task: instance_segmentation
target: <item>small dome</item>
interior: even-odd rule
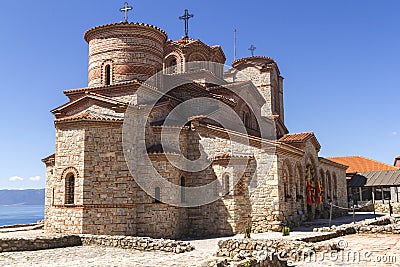
[[[145,80],[163,69],[164,48],[167,38],[167,34],[162,30],[152,25],[135,23],[122,22],[122,23],[109,24],[95,27],[87,31],[84,36],[89,45],[89,59],[88,80],[89,86],[96,86],[107,85],[136,79],[141,80]]]

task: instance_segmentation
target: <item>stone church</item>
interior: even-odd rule
[[[95,27],[89,30],[83,35],[89,46],[88,87],[63,91],[69,102],[54,109],[56,136],[54,154],[42,160],[46,166],[45,231],[50,233],[124,235],[176,238],[190,236],[230,235],[244,232],[247,227],[253,232],[278,231],[285,225],[292,226],[304,221],[327,216],[327,203],[332,202],[338,206],[347,207],[345,166],[318,156],[321,147],[313,132],[290,133],[285,126],[283,96],[283,80],[276,62],[269,57],[255,56],[235,60],[230,68],[223,68],[226,58],[221,46],[212,46],[186,36],[179,40],[170,40],[163,30],[148,24],[122,22]],[[175,127],[166,122],[169,114],[182,103],[199,97],[218,102],[229,108],[235,123],[243,125],[244,130],[226,125],[208,117],[212,113],[190,114],[178,130],[178,152],[160,139],[163,132]],[[124,125],[128,109],[141,110],[150,104],[145,101],[136,101],[139,89],[143,97],[160,94],[159,85],[177,81],[185,81],[163,93],[152,106],[144,124],[144,152],[131,143],[135,154],[128,155],[124,147]],[[170,162],[170,158],[182,156],[189,161],[198,159],[201,153],[209,164],[199,170],[182,169]],[[212,200],[198,205],[186,205],[191,199],[190,189],[210,184],[214,185],[202,193]],[[148,158],[152,166],[136,164],[144,157]],[[156,172],[165,182],[153,182]],[[273,130],[263,134],[264,125]],[[150,181],[144,187],[142,181]]]

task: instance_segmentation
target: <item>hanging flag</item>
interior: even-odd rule
[[[317,205],[318,205],[322,204],[324,199],[323,198],[323,191],[322,184],[321,180],[318,180],[317,185]]]

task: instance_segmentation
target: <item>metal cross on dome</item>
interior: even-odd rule
[[[252,44],[248,50],[252,51],[251,52],[251,56],[253,57],[254,56],[254,52],[256,49],[256,47]]]
[[[129,6],[128,2],[125,2],[124,5],[124,7],[119,9],[121,10],[119,11],[124,12],[124,21],[127,22],[128,22],[128,12],[134,9],[133,8],[132,6]]]
[[[179,17],[180,20],[184,20],[185,22],[185,37],[188,38],[188,25],[189,19],[194,17],[194,15],[193,14],[189,14],[189,12],[187,8],[186,10],[185,8],[184,15]]]

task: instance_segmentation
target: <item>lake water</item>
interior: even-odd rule
[[[0,206],[0,225],[27,224],[35,223],[39,220],[42,220],[44,217],[44,206],[40,205],[19,205],[15,206]]]

